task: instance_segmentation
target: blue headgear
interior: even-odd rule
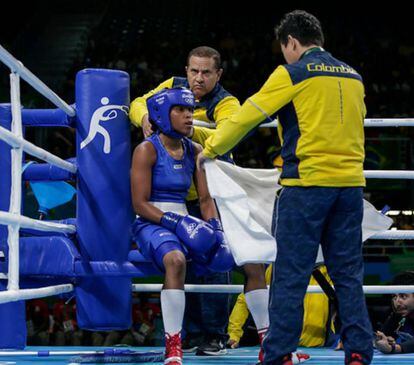
[[[182,87],[178,88],[164,89],[147,99],[147,107],[150,121],[156,125],[162,133],[174,138],[182,138],[183,135],[175,131],[172,126],[170,118],[170,112],[173,106],[177,106],[178,105],[193,108],[195,107],[195,102],[193,93],[189,89]]]

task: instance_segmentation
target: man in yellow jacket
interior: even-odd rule
[[[148,118],[148,111],[146,105],[146,100],[151,96],[165,88],[184,87],[189,88],[194,94],[196,101],[196,105],[193,119],[216,124],[216,130],[224,129],[227,120],[240,109],[240,104],[237,98],[224,89],[219,82],[223,72],[221,65],[221,57],[218,51],[210,47],[202,46],[193,49],[188,54],[186,70],[186,77],[172,77],[158,85],[158,86],[144,95],[136,98],[131,103],[129,116],[132,123],[138,127],[142,127],[145,138],[152,134],[152,128]],[[204,146],[206,141],[215,131],[207,128],[198,127],[194,127],[192,139],[196,142]]]

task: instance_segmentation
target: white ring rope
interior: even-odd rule
[[[364,123],[364,127],[414,127],[414,118],[394,118],[376,119],[371,118],[369,119],[365,119]]]
[[[200,293],[222,293],[237,294],[242,293],[244,289],[244,285],[206,285],[186,284],[184,288],[185,292]],[[414,285],[395,286],[387,285],[389,286],[377,285],[368,285],[363,287],[364,294],[383,294],[406,293],[414,293]],[[132,292],[159,292],[162,290],[163,284],[132,284]],[[319,285],[312,285],[307,287],[307,293],[325,293]]]
[[[414,171],[396,170],[364,170],[364,175],[366,178],[377,179],[414,179]]]
[[[414,127],[414,118],[386,118],[382,119],[374,118],[368,118],[364,120],[364,127]],[[194,120],[194,125],[197,126],[209,128],[216,128],[216,123],[210,123],[198,120]],[[265,123],[259,125],[260,128],[277,127],[279,121],[275,120],[271,122]]]
[[[76,226],[68,224],[57,223],[53,222],[33,219],[22,215],[9,213],[9,212],[0,211],[0,224],[4,224],[42,231],[51,232],[71,233],[76,233]]]
[[[8,302],[29,299],[45,297],[73,291],[74,289],[73,284],[63,284],[59,285],[35,289],[28,289],[12,290],[0,292],[0,304]],[[186,284],[184,289],[186,292],[197,293],[220,293],[237,294],[242,293],[244,289],[244,285],[206,285]],[[414,293],[414,285],[409,285],[405,286],[399,285],[390,285],[386,286],[382,285],[368,285],[363,287],[364,294],[384,294],[407,293]],[[162,290],[163,284],[132,284],[132,292],[159,292]],[[321,287],[317,285],[312,285],[307,287],[307,293],[324,293]]]
[[[389,230],[385,231],[379,232],[369,237],[369,239],[373,239],[392,240],[398,239],[405,240],[413,240],[414,238],[414,230]]]
[[[22,180],[21,176],[22,172],[22,167],[23,151],[21,147],[11,149],[11,187],[9,213],[14,216],[20,215],[21,211],[21,200],[22,193],[21,188]],[[19,290],[19,284],[19,225],[14,224],[8,226],[8,234],[7,241],[9,249],[8,276],[8,290]],[[18,74],[11,72],[10,77],[11,111],[12,116],[11,133],[15,138],[22,139],[23,133],[21,115],[20,92],[20,78]]]
[[[4,128],[0,126],[0,139],[4,141],[14,148],[21,148],[27,153],[51,164],[68,171],[72,173],[76,173],[77,169],[76,165],[60,158],[41,148],[40,148],[20,137],[20,138],[16,136],[11,132]]]
[[[54,92],[28,69],[24,66],[22,62],[13,57],[9,52],[0,45],[0,60],[11,69],[12,72],[18,74],[28,83],[41,94],[44,96],[56,106],[64,111],[67,115],[71,116],[75,116],[76,112],[74,108],[69,105]]]
[[[40,288],[33,289],[29,289],[9,290],[0,292],[0,304],[3,303],[11,302],[29,299],[40,298],[57,295],[63,293],[71,292],[75,289],[72,284],[60,284],[62,285],[51,286]]]

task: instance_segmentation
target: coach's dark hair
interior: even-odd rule
[[[279,24],[275,29],[275,33],[278,40],[285,46],[287,45],[289,35],[299,41],[301,45],[306,46],[313,44],[319,46],[323,46],[324,42],[324,36],[320,22],[314,15],[302,10],[295,10],[286,14],[285,14]]]
[[[195,48],[190,51],[187,58],[187,66],[189,65],[189,61],[191,56],[202,57],[213,58],[214,60],[216,69],[219,70],[222,68],[221,63],[221,56],[219,52],[215,49],[207,46],[201,46],[196,48]]]

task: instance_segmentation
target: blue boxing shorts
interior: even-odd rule
[[[165,268],[163,262],[163,257],[168,253],[175,250],[182,252],[187,258],[188,254],[188,251],[175,234],[159,225],[150,222],[142,218],[137,218],[132,225],[132,238],[137,243],[139,250],[144,257],[155,265],[163,272],[165,272]]]

